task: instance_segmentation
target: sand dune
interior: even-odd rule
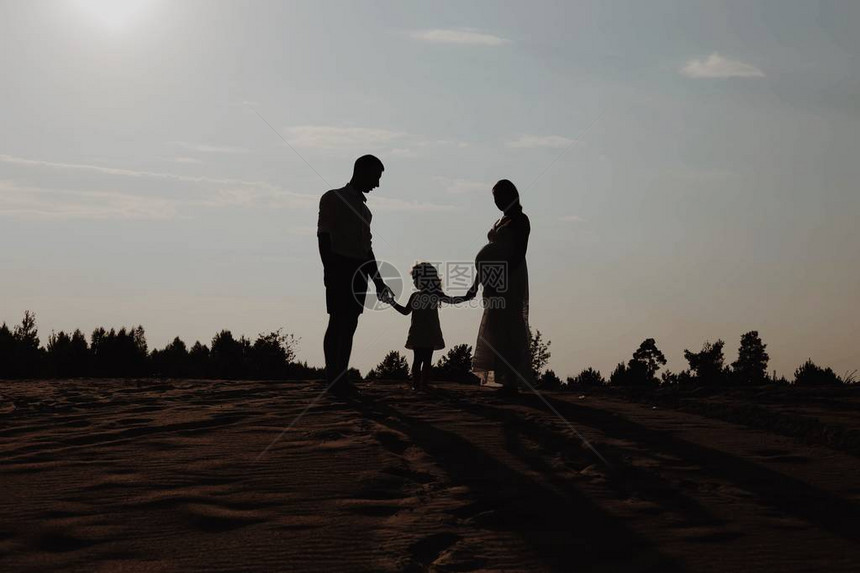
[[[283,430],[317,395],[321,387],[312,382],[158,381],[77,380],[4,382],[0,386],[0,566],[5,570],[55,569],[149,571],[190,570],[592,570],[610,571],[855,570],[860,566],[860,463],[851,453],[711,417],[599,395],[550,394],[546,398],[608,461],[604,463],[534,395],[503,401],[483,388],[441,384],[431,395],[414,395],[399,384],[366,386],[361,397],[344,401],[324,396],[291,429]]]

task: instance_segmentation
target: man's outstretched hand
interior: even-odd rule
[[[392,290],[388,286],[384,284],[377,285],[377,297],[379,301],[385,303],[390,304],[394,299],[394,295]]]

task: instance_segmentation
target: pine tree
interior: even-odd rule
[[[668,362],[662,352],[658,349],[653,338],[648,338],[641,343],[639,347],[634,353],[632,358],[628,363],[628,368],[632,373],[633,376],[641,380],[637,381],[647,383],[656,382],[655,375],[660,368]]]
[[[768,378],[767,373],[767,368],[769,357],[766,351],[766,346],[762,341],[757,331],[751,331],[742,335],[738,352],[738,359],[732,364],[733,372],[740,382],[754,384],[760,384],[766,382]]]

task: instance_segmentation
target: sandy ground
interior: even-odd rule
[[[288,430],[283,429],[318,396],[317,383],[206,381],[81,381],[0,382],[0,566],[4,571],[53,569],[146,571],[189,570],[402,570],[721,571],[857,571],[860,565],[860,462],[849,453],[713,418],[600,395],[547,394],[547,400],[560,417],[535,395],[505,400],[482,388],[442,384],[430,395],[417,395],[398,385],[363,386],[362,397],[346,401],[323,396]],[[589,440],[607,463],[583,445],[573,428]]]

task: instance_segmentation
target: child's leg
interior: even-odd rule
[[[418,388],[420,381],[421,370],[422,364],[422,353],[420,348],[414,348],[413,351],[413,362],[411,374],[412,376],[412,385],[413,389]]]
[[[414,348],[414,363],[412,373],[413,383],[413,387],[418,388],[421,386],[422,375],[427,359],[428,349],[424,348]],[[432,350],[430,350],[431,354]]]
[[[421,382],[422,386],[426,388],[431,380],[432,372],[432,359],[433,349],[427,349],[426,356],[421,375]]]

